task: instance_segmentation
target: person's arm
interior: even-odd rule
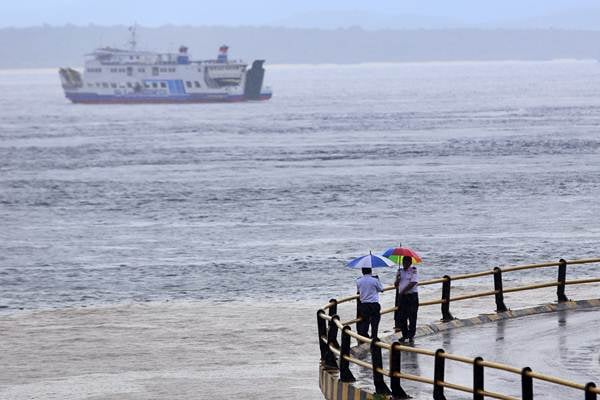
[[[379,279],[379,277],[377,276],[375,276],[376,280],[376,287],[378,291],[379,292],[383,292],[384,288],[383,285]]]
[[[399,295],[405,294],[404,293],[413,288],[416,284],[416,282],[410,282],[407,286],[397,293],[399,293]]]

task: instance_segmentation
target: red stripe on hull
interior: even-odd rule
[[[184,104],[217,103],[235,103],[257,101],[266,101],[270,99],[270,95],[269,97],[264,97],[254,100],[250,100],[242,98],[240,99],[205,100],[197,100],[175,101],[165,99],[147,100],[110,99],[96,100],[70,100],[75,104]]]
[[[270,99],[273,95],[269,94],[267,95],[262,95],[257,99],[247,99],[242,96],[236,97],[232,97],[221,99],[187,99],[175,100],[166,98],[144,99],[120,98],[85,99],[70,98],[69,100],[73,103],[78,104],[176,104],[209,103],[234,103],[256,101],[265,101]]]

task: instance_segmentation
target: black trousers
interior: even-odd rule
[[[404,338],[413,338],[416,331],[416,326],[419,303],[418,293],[409,293],[397,297],[397,303],[398,309],[395,313],[395,327],[400,329]]]
[[[360,303],[358,306],[358,316],[362,319],[357,324],[357,333],[362,336],[369,337],[373,338],[378,337],[378,328],[381,317],[380,314],[381,307],[379,303]],[[371,336],[368,335],[369,324],[371,327]]]

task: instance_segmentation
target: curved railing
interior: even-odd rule
[[[403,345],[397,342],[391,344],[385,343],[376,338],[371,339],[353,332],[350,325],[357,323],[361,318],[341,321],[336,309],[339,304],[355,301],[359,303],[358,295],[332,300],[317,312],[318,332],[322,366],[327,369],[340,369],[339,381],[354,383],[355,379],[349,367],[351,363],[373,371],[375,394],[391,394],[398,398],[408,398],[400,383],[400,378],[431,385],[434,400],[445,400],[444,388],[473,394],[474,399],[494,398],[504,400],[520,400],[508,395],[485,390],[484,385],[484,368],[508,372],[519,376],[521,380],[521,400],[533,400],[533,380],[547,382],[583,391],[586,400],[596,400],[600,390],[593,382],[582,384],[532,371],[529,367],[521,368],[485,360],[480,357],[471,358],[448,353],[442,349],[432,350]],[[419,306],[441,305],[442,321],[448,322],[454,319],[450,311],[450,304],[453,302],[482,297],[495,296],[496,312],[508,311],[504,301],[504,294],[521,291],[551,287],[557,287],[557,302],[566,302],[565,287],[569,285],[600,283],[600,278],[593,278],[566,280],[567,266],[585,264],[600,263],[600,258],[589,259],[552,262],[499,268],[468,274],[444,277],[420,282],[419,287],[442,283],[441,299],[420,302]],[[503,287],[503,273],[548,267],[558,267],[558,278],[554,281],[507,288]],[[419,354],[434,358],[434,376],[430,377],[409,374],[401,371],[401,356],[402,352]],[[445,381],[445,359],[471,365],[473,369],[473,385],[470,387]],[[483,277],[492,275],[494,289],[451,297],[451,282]],[[368,342],[372,363],[350,356],[350,341],[353,337],[359,344]],[[384,370],[382,359],[382,349],[389,351],[389,368]],[[398,307],[392,307],[381,310],[381,314],[394,312]],[[389,377],[391,390],[385,382],[383,376]],[[338,331],[341,331],[341,347],[338,343]],[[394,290],[395,286],[387,286],[384,291]]]

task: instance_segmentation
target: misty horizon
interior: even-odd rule
[[[196,59],[214,58],[220,44],[230,45],[232,58],[248,60],[265,59],[268,64],[349,64],[379,62],[462,61],[584,59],[597,59],[599,53],[600,31],[584,30],[533,29],[529,30],[509,29],[430,29],[366,30],[359,27],[330,29],[255,27],[178,26],[170,25],[157,28],[138,26],[138,48],[152,51],[172,52],[184,43]],[[92,25],[84,26],[67,25],[59,27],[47,26],[28,28],[0,28],[0,69],[82,66],[84,55],[99,47],[126,47],[129,39],[128,25],[106,26]]]
[[[68,24],[80,26],[92,25],[130,25],[136,22],[145,27],[180,26],[262,27],[310,28],[333,29],[354,26],[369,30],[386,29],[439,29],[462,28],[495,29],[545,29],[549,28],[599,30],[600,5],[594,0],[529,0],[525,7],[522,1],[514,0],[492,3],[469,0],[457,0],[450,3],[442,0],[431,0],[425,3],[414,0],[399,2],[380,0],[366,7],[363,2],[356,0],[332,0],[325,3],[314,0],[288,4],[270,0],[264,0],[252,3],[235,1],[224,4],[214,3],[200,4],[191,0],[172,0],[167,3],[154,4],[149,9],[142,1],[136,0],[125,2],[110,0],[91,4],[80,0],[23,0],[19,2],[3,4],[0,16],[0,28],[4,27],[61,26]]]

